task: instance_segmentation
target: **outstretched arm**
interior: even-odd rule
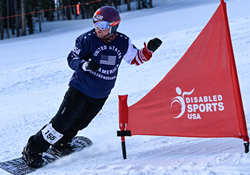
[[[136,65],[138,66],[151,59],[153,52],[155,52],[162,43],[161,39],[155,38],[149,41],[147,45],[146,44],[144,41],[144,48],[143,48],[139,50],[138,51],[136,55],[132,61],[131,64]]]

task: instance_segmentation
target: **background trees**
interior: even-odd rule
[[[143,8],[147,8],[152,7],[152,0],[0,0],[0,31],[1,35],[0,39],[10,38],[10,34],[18,36],[24,36],[28,34],[33,34],[34,32],[35,23],[39,21],[39,31],[42,32],[42,22],[46,21],[51,22],[57,20],[70,20],[91,18],[98,7],[105,5],[115,6],[114,7],[119,10],[119,6],[123,4],[127,4],[127,10],[131,10],[131,6],[130,3],[133,2],[136,4],[138,9]],[[77,14],[76,4],[80,4],[80,14]]]

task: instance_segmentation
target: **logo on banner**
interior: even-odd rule
[[[213,112],[224,111],[223,95],[214,95],[196,96],[192,96],[193,92],[194,92],[194,88],[189,92],[183,92],[182,94],[182,90],[178,87],[176,87],[176,92],[179,96],[174,97],[172,101],[171,106],[171,108],[173,104],[176,103],[180,104],[181,108],[181,111],[178,116],[172,118],[178,118],[182,117],[185,113],[185,112],[189,112],[187,114],[187,118],[190,119],[201,119],[202,113],[209,113]]]
[[[173,118],[179,118],[185,113],[186,107],[185,101],[184,98],[185,95],[191,95],[193,93],[194,89],[192,91],[188,92],[183,92],[182,94],[182,90],[178,87],[176,87],[176,93],[181,96],[175,96],[177,97],[173,98],[173,100],[171,104],[171,108],[172,106],[172,104],[176,102],[180,104],[181,106],[181,111],[179,115]]]

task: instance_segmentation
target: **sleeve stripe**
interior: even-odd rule
[[[137,66],[143,64],[145,62],[146,62],[151,59],[152,55],[153,52],[148,50],[145,43],[144,44],[144,48],[137,51],[137,53],[133,60],[132,59],[131,64],[136,64]]]

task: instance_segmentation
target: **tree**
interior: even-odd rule
[[[21,9],[22,17],[21,15],[22,21],[21,19],[22,31],[22,36],[25,36],[26,34],[26,22],[25,7],[25,0],[21,0]]]
[[[67,18],[69,20],[71,20],[71,16],[72,12],[70,7],[68,7],[66,8]],[[66,0],[66,4],[67,6],[71,5],[71,1],[70,0]]]
[[[54,21],[54,10],[50,10],[49,13],[49,18],[48,16],[49,21]],[[54,0],[50,0],[49,3],[49,9],[54,9],[55,8],[55,4]]]
[[[0,19],[0,29],[1,37],[0,37],[2,41],[4,38],[4,20],[2,19]],[[4,5],[2,1],[0,1],[0,18],[3,17]]]
[[[26,15],[27,22],[26,25],[27,25],[29,34],[33,34],[34,32],[34,28],[33,15],[32,13],[30,14],[30,11],[31,13],[33,9],[32,8],[32,0],[27,0],[27,4],[26,9],[27,13],[29,13],[29,14]]]
[[[144,8],[148,8],[149,6],[148,5],[148,1],[146,0],[138,0],[138,9]],[[152,1],[153,0],[151,0],[151,1]]]
[[[130,4],[130,0],[127,0],[127,10],[130,11],[131,9]]]
[[[113,0],[114,5],[117,10],[117,8],[118,2],[116,1],[118,0]]]
[[[7,38],[9,38],[9,18],[6,18],[7,25],[6,28]],[[7,13],[6,11],[8,17],[9,15],[9,0],[6,0],[6,9]]]
[[[12,31],[12,35],[15,35],[15,18],[13,17],[8,19],[10,19],[10,26]],[[10,16],[13,16],[14,14],[14,8],[13,3],[14,5],[13,0],[9,0],[10,8]]]
[[[138,9],[141,9],[141,0],[138,0]]]
[[[149,0],[150,8],[153,8],[152,0]]]
[[[17,1],[18,0],[14,0],[14,13],[16,16],[15,15],[15,20],[16,32],[18,38],[20,36],[19,25],[19,20],[17,15],[18,15]]]

